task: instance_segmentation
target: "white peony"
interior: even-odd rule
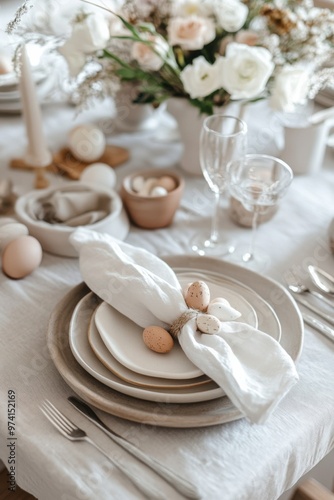
[[[163,66],[169,47],[165,40],[161,37],[155,36],[149,34],[145,38],[153,44],[149,45],[143,42],[134,42],[131,53],[133,59],[137,61],[141,68],[148,71],[157,71]]]
[[[59,47],[58,51],[64,56],[67,62],[71,76],[76,76],[83,68],[86,62],[86,55],[92,54],[101,49],[105,48],[110,36],[108,21],[99,13],[92,13],[86,15],[83,19],[74,23],[72,33],[70,37],[63,46]]]
[[[235,32],[242,28],[247,18],[248,12],[248,7],[239,0],[221,0],[216,3],[215,13],[217,20],[217,24],[221,26],[225,31],[230,32]]]
[[[210,64],[203,56],[200,56],[194,59],[192,64],[185,67],[185,69],[181,72],[180,77],[184,87],[185,91],[189,94],[192,99],[206,97],[221,87],[220,82],[222,69],[221,67],[222,57],[218,57],[214,64]]]
[[[244,99],[250,99],[258,96],[263,92],[275,66],[272,60],[271,54],[267,49],[260,47],[253,47],[243,44],[233,42],[228,45],[226,49],[226,56],[222,58],[222,66],[221,85],[231,96],[231,100]]]
[[[210,19],[193,15],[186,18],[179,17],[172,18],[168,27],[168,36],[169,42],[172,46],[179,45],[185,50],[199,50],[216,38],[216,32],[214,22]]]
[[[309,78],[310,76],[309,71],[303,68],[294,66],[284,66],[276,76],[270,99],[270,104],[273,109],[286,112],[293,112],[295,109],[295,105],[305,103],[308,94],[309,86]]]

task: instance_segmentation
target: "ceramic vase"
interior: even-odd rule
[[[183,146],[183,151],[180,160],[181,168],[187,173],[198,176],[203,176],[199,159],[199,141],[201,129],[204,121],[208,115],[200,113],[199,109],[191,104],[186,98],[170,98],[167,102],[167,111],[173,116],[177,123],[181,142]],[[240,111],[240,103],[232,103],[223,107],[215,108],[213,113],[225,114],[239,117]]]

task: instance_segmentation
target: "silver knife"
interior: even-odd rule
[[[194,486],[186,480],[141,450],[111,429],[106,425],[88,405],[79,399],[71,395],[68,400],[78,411],[97,426],[115,442],[141,461],[154,470],[157,474],[163,478],[178,491],[187,498],[199,500],[200,496]]]
[[[322,310],[310,303],[305,299],[299,296],[294,295],[295,300],[302,305],[318,315],[320,317],[325,320],[332,325],[334,325],[334,316],[326,313],[322,311]]]
[[[306,323],[310,326],[314,328],[328,338],[334,342],[334,329],[325,324],[316,318],[312,316],[305,313],[302,313],[303,318],[305,322]]]

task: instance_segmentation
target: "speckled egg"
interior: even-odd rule
[[[32,273],[40,264],[42,259],[42,247],[36,238],[28,235],[23,235],[10,242],[5,249],[2,256],[2,271],[9,277],[15,279],[20,279],[25,277]]]
[[[210,302],[210,291],[208,286],[205,282],[201,281],[197,281],[190,284],[185,292],[185,300],[188,307],[202,311],[206,311],[207,308]]]
[[[161,327],[157,326],[148,326],[143,331],[143,339],[146,346],[153,351],[159,353],[163,354],[168,353],[172,349],[174,345],[174,341],[172,337],[168,331]]]
[[[231,306],[227,300],[223,298],[217,298],[212,300],[208,306],[207,313],[213,315],[221,321],[232,321],[240,317],[241,313]]]
[[[196,322],[198,330],[202,332],[202,333],[211,334],[215,334],[219,332],[221,326],[220,322],[218,318],[212,315],[208,314],[201,314],[197,316]]]

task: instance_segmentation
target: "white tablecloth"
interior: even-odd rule
[[[72,444],[58,434],[40,412],[39,406],[46,397],[88,431],[107,452],[121,454],[117,447],[67,404],[66,397],[73,394],[53,365],[46,346],[46,331],[50,314],[58,301],[75,285],[81,282],[77,259],[67,259],[44,253],[42,264],[35,272],[23,280],[15,281],[0,274],[1,313],[0,318],[0,458],[8,466],[7,392],[15,389],[17,399],[16,414],[16,481],[40,500],[98,499],[137,499],[142,498],[136,489],[98,452],[85,443]],[[275,500],[327,454],[334,446],[334,344],[306,327],[304,347],[298,366],[300,380],[264,425],[252,425],[244,420],[202,429],[179,429],[155,428],[127,421],[99,412],[105,422],[147,452],[183,474],[197,486],[204,500]],[[275,218],[258,229],[258,242],[272,257],[267,275],[280,281],[288,269],[296,270],[306,279],[307,264],[314,263],[334,273],[334,258],[329,249],[327,231],[334,214],[334,176],[332,151],[327,151],[324,168],[315,176],[296,177]],[[175,167],[180,154],[180,145],[159,140],[156,129],[135,134],[113,135],[112,130],[112,106],[109,102],[75,118],[75,110],[65,105],[44,107],[44,122],[49,142],[54,150],[65,144],[67,131],[77,122],[96,121],[109,134],[107,141],[128,147],[132,153],[130,161],[117,169],[118,183],[128,172],[149,166]],[[127,242],[147,249],[158,255],[185,254],[189,252],[189,241],[194,234],[208,226],[213,204],[212,196],[202,178],[193,178],[186,176],[186,188],[184,197],[171,228],[149,232],[132,226]],[[11,157],[23,154],[26,141],[21,117],[0,117],[0,178],[12,179],[17,193],[21,194],[32,189],[32,173],[9,170],[8,162]],[[265,127],[253,129],[253,139],[262,150],[277,152],[268,131],[279,137],[279,130],[268,128],[267,120]],[[250,231],[237,227],[226,215],[222,223],[228,235],[239,243],[248,241]],[[181,498],[168,485],[158,482],[167,499]],[[65,179],[49,176],[53,185],[61,184]]]

